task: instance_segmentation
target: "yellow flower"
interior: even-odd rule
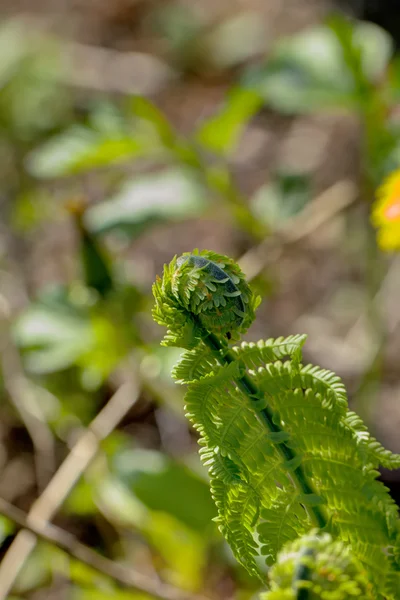
[[[378,189],[376,195],[376,200],[373,207],[371,219],[373,224],[378,230],[377,237],[378,243],[382,250],[387,251],[400,250],[400,169],[390,174]]]

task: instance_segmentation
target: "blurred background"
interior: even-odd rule
[[[164,332],[151,321],[151,284],[172,256],[197,247],[227,254],[238,260],[263,301],[247,340],[306,332],[305,360],[337,372],[347,385],[351,407],[361,415],[375,436],[391,450],[400,453],[400,259],[400,176],[379,193],[392,211],[377,202],[376,189],[400,164],[400,13],[395,0],[35,0],[0,0],[0,559],[0,598],[21,599],[123,600],[159,597],[165,600],[257,597],[260,586],[237,565],[217,530],[205,471],[198,460],[196,438],[184,417],[183,388],[174,384],[169,374],[181,351],[158,346]],[[384,472],[381,476],[399,502],[400,474]],[[22,523],[42,531],[38,539],[16,533]],[[98,553],[77,561],[77,540]],[[54,543],[49,543],[47,521],[57,524]]]

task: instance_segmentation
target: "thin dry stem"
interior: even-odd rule
[[[14,584],[17,577],[36,544],[36,537],[31,530],[44,529],[57,512],[72,489],[96,455],[100,442],[106,438],[115,428],[131,407],[138,400],[139,389],[136,384],[128,383],[121,386],[91,423],[88,428],[76,443],[47,486],[39,497],[33,504],[25,520],[31,531],[23,530],[19,532],[4,557],[0,565],[0,600],[6,600]]]
[[[60,548],[73,558],[82,562],[104,575],[108,576],[121,585],[125,586],[164,600],[207,600],[198,596],[190,596],[179,590],[168,585],[160,583],[119,563],[107,559],[80,542],[73,536],[62,529],[47,522],[33,523],[27,514],[0,497],[0,513],[25,530],[23,539],[35,541],[37,537]]]
[[[358,195],[357,185],[348,180],[342,180],[333,185],[308,204],[302,212],[291,219],[280,229],[244,254],[239,261],[240,266],[249,281],[258,276],[267,265],[279,259],[285,245],[296,243],[311,234],[353,203]]]
[[[0,356],[0,364],[5,387],[10,401],[19,415],[27,430],[34,446],[35,467],[37,484],[40,491],[45,487],[55,469],[54,450],[54,440],[53,435],[42,414],[33,385],[27,378],[24,373],[19,352],[13,341],[11,333],[10,307],[5,297],[0,295],[0,323],[1,333]]]

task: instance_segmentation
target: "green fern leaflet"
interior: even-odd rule
[[[231,348],[230,338],[238,341],[253,321],[258,303],[239,268],[231,259],[212,253],[195,251],[174,259],[164,270],[164,276],[156,282],[153,289],[156,303],[153,313],[155,320],[168,328],[163,344],[180,346],[186,350],[173,373],[177,381],[188,386],[185,399],[187,416],[199,434],[200,454],[211,475],[211,489],[218,511],[218,525],[238,560],[253,574],[265,580],[257,565],[259,556],[263,554],[268,565],[273,565],[282,549],[316,528],[321,536],[328,534],[361,565],[374,599],[400,600],[400,529],[397,507],[383,484],[378,481],[378,467],[400,468],[400,456],[392,454],[371,437],[359,417],[348,410],[346,391],[340,379],[328,371],[301,362],[301,351],[306,336],[293,336],[253,344],[241,343]],[[353,596],[324,595],[294,595],[281,598],[339,599]],[[312,554],[318,564],[318,542]]]

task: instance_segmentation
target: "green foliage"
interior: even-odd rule
[[[121,479],[134,493],[141,502],[151,510],[167,513],[191,529],[200,533],[209,528],[211,519],[215,516],[215,509],[209,496],[207,483],[186,467],[154,451],[134,450],[126,449],[115,456],[113,461],[115,471]],[[197,510],[192,510],[195,505]]]
[[[29,30],[24,23],[17,20],[11,20],[0,24],[0,130],[9,140],[13,135],[18,142],[29,141],[61,124],[68,110],[69,94],[65,88],[60,95],[59,74],[65,70],[65,66],[60,45],[53,40],[45,38],[33,30]]]
[[[177,345],[188,348],[197,344],[202,335],[203,328],[208,332],[216,332],[226,334],[246,331],[254,319],[254,310],[260,300],[254,297],[240,269],[232,260],[215,253],[194,251],[173,259],[169,266],[165,266],[164,278],[154,283],[153,292],[157,302],[153,312],[154,319],[160,324],[169,327],[164,341],[165,345]]]
[[[400,460],[371,437],[359,416],[347,410],[346,392],[339,378],[318,368],[302,366],[303,335],[246,344],[238,341],[253,319],[257,301],[233,261],[215,254],[189,254],[186,261],[168,268],[154,289],[157,299],[155,318],[169,329],[164,343],[173,347],[156,351],[149,315],[149,272],[173,243],[168,237],[168,225],[177,223],[172,233],[198,236],[216,224],[225,228],[219,248],[228,243],[243,251],[261,239],[274,248],[276,233],[305,208],[315,193],[312,174],[287,170],[283,162],[274,123],[286,124],[286,115],[348,111],[360,125],[360,198],[368,201],[376,184],[400,163],[397,105],[400,94],[399,58],[391,59],[393,45],[387,33],[375,25],[338,18],[270,45],[260,16],[244,10],[210,27],[198,12],[174,4],[159,9],[157,25],[162,44],[175,66],[173,89],[150,95],[155,102],[171,108],[171,95],[185,85],[205,96],[197,115],[208,115],[188,131],[191,110],[173,108],[173,122],[148,98],[100,92],[73,77],[71,86],[65,62],[71,47],[36,32],[29,22],[10,21],[0,27],[0,143],[4,228],[0,253],[5,297],[16,289],[16,316],[12,330],[22,358],[32,412],[48,428],[56,446],[55,463],[59,462],[80,429],[88,424],[123,380],[136,376],[141,386],[140,400],[122,424],[136,447],[120,448],[119,432],[113,432],[98,459],[71,493],[64,509],[65,524],[100,552],[141,568],[190,591],[217,589],[232,577],[241,597],[249,597],[255,585],[217,542],[211,521],[216,511],[205,482],[198,478],[187,427],[175,429],[182,412],[181,389],[170,384],[169,370],[180,346],[186,349],[172,376],[189,387],[186,410],[201,435],[203,462],[208,465],[218,513],[217,522],[239,560],[257,577],[265,580],[264,554],[271,564],[282,549],[317,524],[331,535],[361,560],[382,595],[385,580],[388,598],[398,598],[400,553],[396,512],[383,485],[376,481],[378,467],[399,468]],[[21,577],[17,595],[35,594],[59,575],[72,580],[74,598],[128,598],[139,594],[121,591],[108,579],[48,546],[39,549]],[[18,461],[40,464],[40,452],[31,461],[20,435],[21,422],[2,387],[3,440],[11,474]],[[252,186],[258,163],[258,136],[273,148],[273,159],[249,202],[239,186]],[[336,258],[358,249],[356,271],[367,253],[358,243],[368,228],[366,210],[353,235],[345,237]],[[78,195],[86,206],[81,215],[67,215],[64,200]],[[209,105],[228,81],[231,89],[209,115]],[[2,541],[14,531],[9,522],[2,522]],[[165,407],[173,412],[173,427],[163,421]],[[22,500],[27,507],[37,490],[33,487]],[[352,227],[352,210],[341,219]],[[198,231],[192,220],[208,220]],[[257,54],[256,67],[243,62]],[[57,238],[55,253],[47,238]],[[206,75],[206,81],[196,81],[196,73]],[[379,261],[369,256],[372,271]],[[250,123],[250,143],[244,135]]]
[[[242,275],[231,259],[205,251],[173,259],[169,266],[165,266],[163,279],[154,284],[154,320],[169,328],[164,344],[180,345],[187,349],[173,373],[180,383],[189,384],[185,399],[187,415],[200,435],[201,458],[209,470],[212,492],[218,511],[217,522],[237,558],[251,573],[262,577],[255,560],[261,553],[271,565],[286,543],[294,541],[315,526],[330,533],[334,539],[348,546],[363,565],[377,597],[394,599],[400,582],[395,554],[400,542],[400,525],[397,508],[383,484],[377,480],[379,464],[394,468],[400,467],[400,457],[382,448],[369,434],[361,419],[348,410],[346,392],[341,380],[331,372],[301,362],[301,348],[306,338],[299,336],[231,347],[223,335],[228,330],[239,335],[253,321],[255,301]],[[226,292],[226,284],[237,286],[237,293]],[[243,299],[239,320],[237,308],[236,298]],[[321,593],[314,598],[329,598]],[[338,579],[338,590],[343,586]]]
[[[331,107],[340,107],[355,110],[360,103],[368,101],[373,83],[383,72],[390,58],[392,50],[392,43],[389,35],[377,26],[370,23],[357,23],[353,25],[344,19],[336,17],[327,25],[314,28],[279,42],[265,65],[246,74],[246,83],[252,83],[268,104],[281,112],[293,113],[314,111]]]
[[[366,600],[373,598],[371,587],[365,571],[357,560],[351,555],[349,548],[339,541],[333,541],[329,534],[318,535],[317,532],[311,532],[286,546],[278,556],[277,562],[271,570],[269,576],[271,583],[271,591],[261,595],[262,600],[350,600],[356,597]]]
[[[34,176],[42,178],[51,178],[64,176],[87,171],[91,169],[120,163],[143,155],[146,150],[144,142],[132,135],[128,135],[125,131],[118,128],[113,132],[104,132],[82,127],[72,127],[71,129],[50,140],[42,147],[36,150],[29,156],[28,169]]]
[[[260,187],[251,200],[251,204],[253,212],[260,220],[273,230],[277,227],[281,226],[286,220],[298,214],[303,210],[310,200],[311,195],[310,190],[310,179],[305,175],[290,173],[278,173],[272,182]]]
[[[262,104],[262,99],[259,94],[252,90],[240,87],[231,91],[226,101],[225,105],[218,115],[207,120],[197,132],[196,136],[199,142],[206,148],[216,153],[224,155],[235,149],[236,147],[244,126],[250,119],[260,108]]]
[[[107,590],[99,590],[98,588],[94,588],[84,589],[76,588],[72,593],[71,600],[149,600],[149,596],[142,594],[133,592],[111,589]]]
[[[206,204],[203,188],[192,174],[184,169],[169,168],[151,176],[136,177],[132,180],[125,182],[121,189],[111,198],[88,209],[85,215],[85,222],[88,228],[93,234],[100,235],[111,232],[123,233],[130,239],[134,239],[147,229],[159,223],[170,220],[178,221],[197,216],[202,213]]]

